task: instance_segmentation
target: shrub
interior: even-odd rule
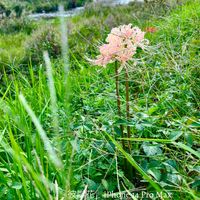
[[[6,9],[4,4],[0,2],[0,13],[4,13]]]
[[[15,13],[16,17],[21,17],[23,12],[25,8],[24,6],[20,4],[15,4],[17,5],[14,5],[13,9]]]
[[[25,58],[25,62],[29,62],[30,59],[32,63],[33,64],[37,64],[42,62],[43,60],[43,51],[48,51],[50,56],[53,58],[58,58],[61,54],[60,36],[59,33],[54,27],[50,26],[44,26],[41,28],[36,30],[31,36],[25,43],[25,50],[26,54]]]
[[[4,2],[0,2],[0,18],[4,18],[6,15],[7,17],[11,14],[11,10],[7,8]]]
[[[5,15],[3,16],[10,17],[12,15],[16,16],[17,17],[21,17],[23,13],[25,13],[28,7],[26,6],[28,6],[27,2],[21,1],[20,2],[12,0],[1,0],[0,5],[0,14],[2,13]]]
[[[42,3],[41,5],[34,7],[33,12],[40,13],[45,12],[49,13],[47,12],[54,12],[58,10],[58,5],[57,4],[53,4],[53,6],[51,3],[47,2],[46,3]]]
[[[1,20],[0,21],[0,34],[10,34],[22,32],[29,34],[30,34],[35,27],[36,26],[34,22],[32,22],[28,19],[24,17],[17,18],[15,17],[13,18],[5,18]]]

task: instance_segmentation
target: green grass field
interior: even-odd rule
[[[27,22],[17,31],[4,32],[15,23],[8,22],[0,26],[6,30],[0,34],[0,199],[82,199],[129,199],[156,199],[195,200],[200,199],[200,103],[200,74],[199,67],[200,59],[199,55],[200,49],[200,5],[198,0],[188,2],[170,8],[159,4],[152,4],[119,6],[112,8],[88,5],[84,12],[67,20],[68,41],[68,45],[60,45],[59,41],[65,32],[60,31],[60,19],[33,21]],[[120,88],[122,112],[122,116],[118,117],[115,90],[115,72],[112,63],[105,68],[92,65],[87,58],[94,58],[98,53],[98,47],[105,39],[112,27],[130,23],[144,30],[148,27],[155,27],[157,32],[145,34],[150,42],[148,49],[144,52],[139,50],[133,60],[128,63],[130,103],[130,120],[126,121],[126,113],[125,84],[124,69],[120,73]],[[133,148],[130,153],[124,150],[121,145],[122,137],[119,129],[120,125],[131,127],[131,138],[124,138],[125,143],[130,140]],[[135,170],[134,182],[124,169],[124,162],[128,162]],[[51,33],[45,32],[46,27],[52,26]],[[45,50],[49,50],[50,60],[47,54],[42,55]],[[66,67],[71,69],[66,73]],[[60,52],[60,48],[65,50]]]

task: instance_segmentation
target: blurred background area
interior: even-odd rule
[[[134,23],[141,27],[148,26],[153,19],[161,17],[180,4],[180,0],[50,0],[0,0],[0,75],[4,70],[8,73],[13,70],[12,66],[16,66],[13,68],[27,71],[27,65],[30,63],[35,66],[43,62],[42,53],[44,50],[48,50],[52,59],[59,59],[60,55],[59,16],[58,8],[61,3],[64,7],[66,11],[62,14],[67,18],[69,36],[69,45],[71,49],[70,59],[73,68],[77,68],[76,61],[73,61],[75,57],[79,60],[83,58],[86,54],[92,55],[95,50],[95,46],[94,44],[103,39],[106,34],[112,27],[124,24]]]
[[[77,7],[81,7],[92,2],[94,3],[106,5],[128,4],[132,2],[148,3],[149,2],[160,3],[164,3],[168,4],[175,3],[179,2],[181,0],[50,0],[52,1],[46,0],[1,0],[0,5],[0,18],[2,18],[12,16],[20,17],[21,15],[29,13],[43,13],[56,12],[58,9],[58,5],[60,4],[64,5],[65,9],[67,10],[72,9]]]

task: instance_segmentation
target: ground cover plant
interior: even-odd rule
[[[200,178],[200,155],[199,151],[200,107],[199,97],[200,93],[199,51],[200,9],[199,1],[187,1],[172,7],[165,4],[151,3],[112,7],[103,7],[94,4],[88,5],[85,11],[78,16],[67,19],[63,19],[41,20],[37,22],[29,22],[34,27],[30,32],[23,28],[16,32],[0,33],[0,180],[0,199],[155,199],[199,199]],[[108,63],[106,68],[97,65],[92,62],[99,54],[99,48],[105,41],[112,28],[130,24],[138,27],[145,32],[145,37],[149,42],[145,50],[138,48],[130,53],[126,63],[126,70],[120,68],[115,72],[115,63]],[[52,30],[50,36],[46,33],[46,27]],[[120,99],[120,116],[118,108],[117,99]],[[134,176],[129,174],[127,170],[134,171]],[[123,127],[124,136],[119,128]],[[127,148],[131,143],[131,149]],[[129,106],[127,111],[127,102]]]

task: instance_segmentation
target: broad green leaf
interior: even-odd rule
[[[185,135],[186,141],[188,146],[192,147],[193,145],[193,138],[191,134],[186,133]]]
[[[193,189],[194,188],[200,187],[200,180],[198,180],[194,181],[191,185]]]
[[[169,139],[174,141],[178,139],[183,133],[182,131],[174,131],[170,133]]]
[[[171,183],[178,186],[181,184],[181,176],[177,174],[168,174],[167,176],[167,180]]]
[[[96,190],[98,188],[98,184],[97,184],[92,180],[86,177],[85,180],[88,185],[88,188],[91,190]]]
[[[145,142],[142,146],[144,151],[147,156],[152,156],[162,154],[162,152],[161,148],[157,145],[150,144]]]
[[[157,111],[159,108],[158,106],[154,106],[154,107],[149,108],[148,113],[150,115]]]
[[[166,167],[168,171],[173,172],[177,172],[178,168],[178,167],[175,160],[167,160],[167,161],[163,163]]]
[[[102,183],[106,190],[110,189],[109,188],[109,185],[107,181],[104,179],[102,179]]]
[[[161,173],[159,169],[155,168],[151,168],[153,169],[150,169],[146,172],[149,172],[147,173],[153,176],[157,181],[160,181],[161,177]]]

